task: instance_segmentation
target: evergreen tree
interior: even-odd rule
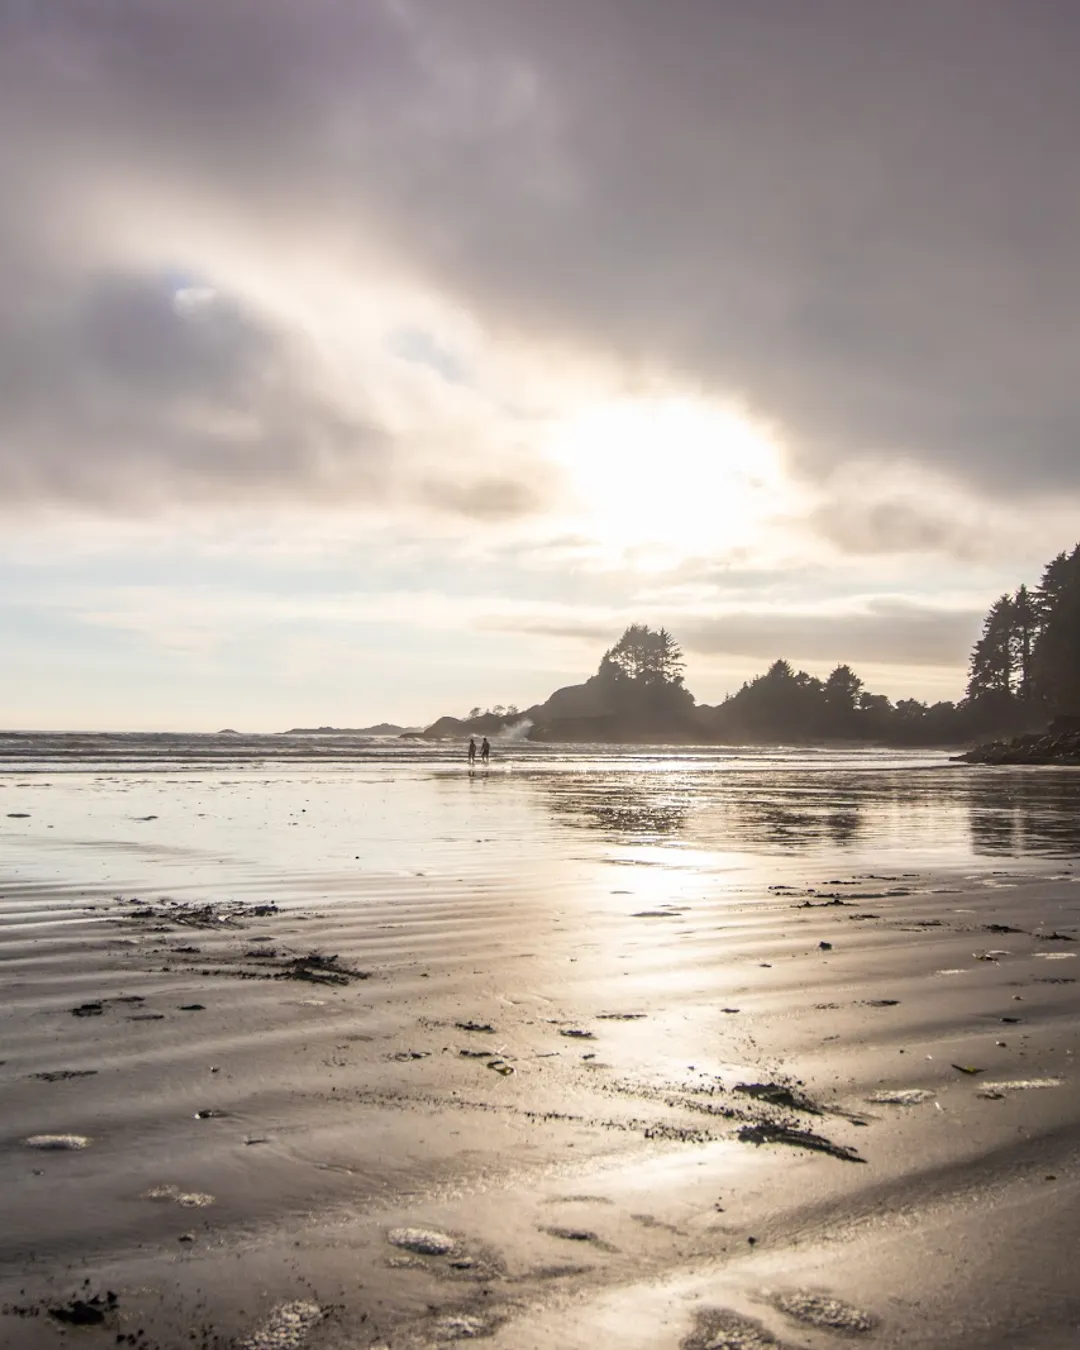
[[[639,682],[646,685],[677,686],[682,684],[684,664],[682,649],[665,627],[656,632],[646,625],[632,624],[626,628],[617,643],[606,652],[601,662],[600,673],[615,681]]]
[[[1021,702],[1028,703],[1035,697],[1033,660],[1036,640],[1040,629],[1040,606],[1023,583],[1012,598],[1012,614],[1011,661],[1016,696]]]
[[[827,733],[836,736],[854,735],[856,729],[856,714],[859,698],[863,688],[863,681],[845,664],[837,666],[828,676],[823,687],[825,729]]]
[[[967,690],[967,698],[974,703],[985,701],[1004,705],[1011,701],[1013,685],[1013,667],[1016,626],[1014,603],[1011,596],[1004,594],[992,605],[984,623],[983,632],[972,652]]]
[[[1080,712],[1080,544],[1068,554],[1062,552],[1047,565],[1037,595],[1042,623],[1035,641],[1033,657],[1033,684],[1053,714]]]
[[[661,627],[655,638],[655,672],[660,683],[681,685],[683,680],[684,663],[682,649],[665,627]]]

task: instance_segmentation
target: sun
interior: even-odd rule
[[[753,545],[768,520],[782,510],[788,495],[779,448],[766,431],[742,415],[694,398],[668,398],[612,401],[583,411],[559,427],[553,450],[568,483],[574,524],[609,552],[647,556],[667,561]]]

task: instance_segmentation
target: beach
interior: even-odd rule
[[[217,741],[64,743],[42,738],[0,762],[0,968],[3,974],[0,1343],[22,1350],[57,1344],[226,1347],[426,1347],[479,1338],[502,1350],[592,1347],[600,1337],[632,1350],[780,1347],[1066,1347],[1080,1339],[1080,1300],[1071,1277],[1080,1226],[1079,776],[1069,770],[956,765],[937,753],[541,749],[497,742],[490,770],[469,773],[459,746],[232,747]]]

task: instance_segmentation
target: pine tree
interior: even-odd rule
[[[1033,657],[1033,684],[1054,714],[1080,712],[1080,544],[1069,554],[1061,553],[1047,565],[1037,593],[1037,599],[1042,621],[1035,643]]]
[[[1012,598],[1012,613],[1013,627],[1010,652],[1016,697],[1023,703],[1030,703],[1035,695],[1033,662],[1035,646],[1040,629],[1041,614],[1039,604],[1023,583]]]
[[[1006,594],[993,603],[984,623],[983,632],[972,652],[966,698],[973,702],[988,700],[1005,703],[1011,701],[1013,685],[1013,652],[1016,628],[1013,598]]]
[[[682,649],[666,628],[662,627],[656,635],[656,673],[661,684],[682,684],[684,665]]]

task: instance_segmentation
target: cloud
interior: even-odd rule
[[[0,352],[9,371],[0,482],[10,499],[50,493],[90,501],[127,500],[133,481],[161,495],[274,491],[408,500],[483,519],[537,508],[529,471],[512,454],[472,470],[459,436],[449,485],[431,471],[432,450],[395,435],[362,387],[381,370],[354,370],[351,390],[323,378],[316,356],[335,340],[329,329],[307,348],[297,327],[252,300],[277,264],[282,288],[317,265],[347,281],[397,276],[474,314],[494,343],[534,342],[609,358],[633,381],[663,378],[745,403],[782,427],[794,466],[813,480],[828,480],[838,464],[916,462],[971,491],[998,497],[1080,495],[1080,389],[1072,367],[1080,300],[1080,189],[1073,142],[1080,104],[1073,59],[1080,20],[1068,6],[1019,6],[1006,0],[868,6],[860,0],[750,5],[731,0],[591,0],[560,7],[545,1],[295,0],[87,0],[79,5],[6,6],[0,16],[0,116],[21,131],[0,149],[8,221],[0,245]],[[228,252],[211,315],[181,314],[140,270],[154,254],[181,267]],[[938,546],[942,530],[905,509],[904,546]],[[467,369],[435,338],[422,339],[430,375]]]
[[[73,275],[57,270],[33,296],[16,279],[8,257],[0,293],[0,498],[9,509],[44,501],[117,510],[228,502],[253,506],[299,498],[325,507],[407,505],[471,520],[507,519],[538,510],[547,481],[524,454],[495,465],[481,447],[491,432],[480,417],[466,423],[472,443],[454,446],[454,465],[432,472],[428,461],[447,462],[437,447],[447,431],[436,414],[401,424],[391,404],[411,392],[411,406],[422,410],[426,398],[410,376],[385,372],[378,400],[346,386],[320,359],[314,344],[284,318],[211,285],[179,285],[165,273],[115,268]],[[372,375],[378,366],[365,354],[354,367]],[[460,414],[448,419],[451,438],[462,429]]]
[[[876,598],[859,608],[831,612],[806,610],[733,612],[706,619],[681,621],[678,635],[688,653],[751,657],[769,661],[782,657],[795,662],[872,663],[876,665],[962,667],[983,619],[980,612],[932,607],[900,599]]]
[[[89,279],[82,288],[50,299],[17,326],[0,322],[0,491],[9,506],[45,498],[108,506],[248,494],[256,498],[297,486],[327,494],[349,484],[368,488],[377,479],[391,447],[378,429],[320,394],[286,335],[233,299],[208,293],[197,305],[184,307],[162,277],[114,272]]]

